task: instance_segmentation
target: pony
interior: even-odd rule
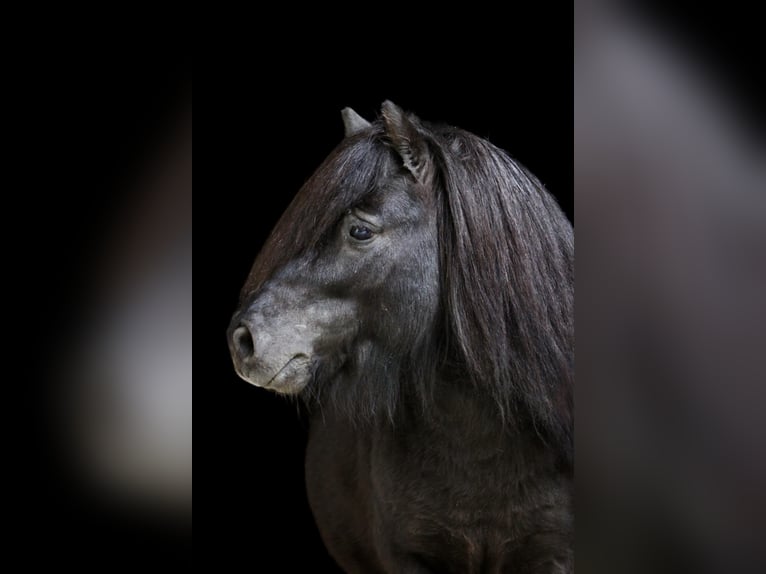
[[[369,122],[348,107],[342,111],[346,136],[299,191],[271,233],[242,288],[239,305],[227,333],[236,374],[253,385],[300,400],[310,417],[305,476],[309,502],[325,547],[342,568],[349,573],[426,573],[573,572],[573,501],[574,243],[572,226],[552,196],[530,172],[488,141],[455,127],[430,124],[386,100],[377,121]]]

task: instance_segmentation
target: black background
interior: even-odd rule
[[[196,387],[205,389],[204,412],[196,417],[206,448],[204,477],[215,475],[213,491],[205,490],[205,515],[212,510],[218,518],[205,527],[207,541],[212,532],[224,563],[280,564],[279,571],[302,571],[306,559],[312,571],[336,571],[316,532],[304,492],[303,467],[306,427],[292,402],[246,384],[234,375],[224,334],[237,304],[237,296],[253,261],[272,227],[301,185],[343,137],[340,109],[349,105],[370,121],[378,115],[382,100],[389,99],[425,120],[450,123],[490,139],[534,172],[559,201],[568,216],[573,217],[571,123],[571,52],[543,48],[539,29],[532,20],[500,46],[507,58],[498,58],[497,48],[487,48],[488,57],[462,57],[460,50],[438,62],[400,62],[394,52],[360,66],[342,62],[342,54],[304,53],[300,60],[259,61],[243,75],[220,74],[228,102],[216,119],[216,129],[231,137],[213,141],[224,168],[216,173],[214,190],[204,186],[197,212],[204,240],[197,243],[197,254],[204,253],[205,295],[196,307],[204,318],[203,342],[195,356]]]

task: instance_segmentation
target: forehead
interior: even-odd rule
[[[400,171],[393,154],[389,147],[382,143],[376,134],[348,138],[342,142],[317,170],[310,180],[304,186],[296,199],[305,199],[309,201],[320,201],[327,207],[335,211],[342,211],[363,201],[389,183]]]
[[[380,140],[380,134],[373,131],[345,139],[326,159],[303,186],[280,219],[260,253],[243,290],[243,295],[254,290],[277,269],[304,253],[317,247],[349,209],[380,203],[382,197],[397,182],[401,182],[401,167],[395,160],[394,152]]]
[[[314,208],[324,210],[323,214],[316,218],[315,237],[330,232],[339,219],[351,209],[388,216],[400,222],[416,215],[421,210],[415,209],[417,202],[413,199],[416,194],[408,193],[414,182],[405,170],[399,157],[390,147],[373,135],[351,140],[347,145],[342,144],[317,171],[317,179],[312,178],[301,191],[296,201],[304,214]]]
[[[382,143],[376,135],[370,134],[346,139],[332,152],[300,190],[277,226],[300,224],[302,228],[308,231],[315,237],[323,233],[337,221],[338,217],[352,208],[366,205],[373,206],[380,203],[383,196],[401,181],[401,169],[389,147]]]

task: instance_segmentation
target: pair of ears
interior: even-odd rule
[[[402,109],[387,99],[381,106],[381,117],[387,138],[402,160],[404,166],[419,182],[424,183],[427,177],[428,151],[427,141],[422,127],[418,118],[414,115],[405,113]],[[346,137],[352,136],[371,127],[371,123],[363,118],[352,109],[348,107],[341,111]]]

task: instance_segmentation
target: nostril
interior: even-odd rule
[[[250,357],[254,354],[254,344],[252,336],[248,328],[244,326],[239,326],[233,332],[232,337],[235,348],[241,359],[246,359]]]

